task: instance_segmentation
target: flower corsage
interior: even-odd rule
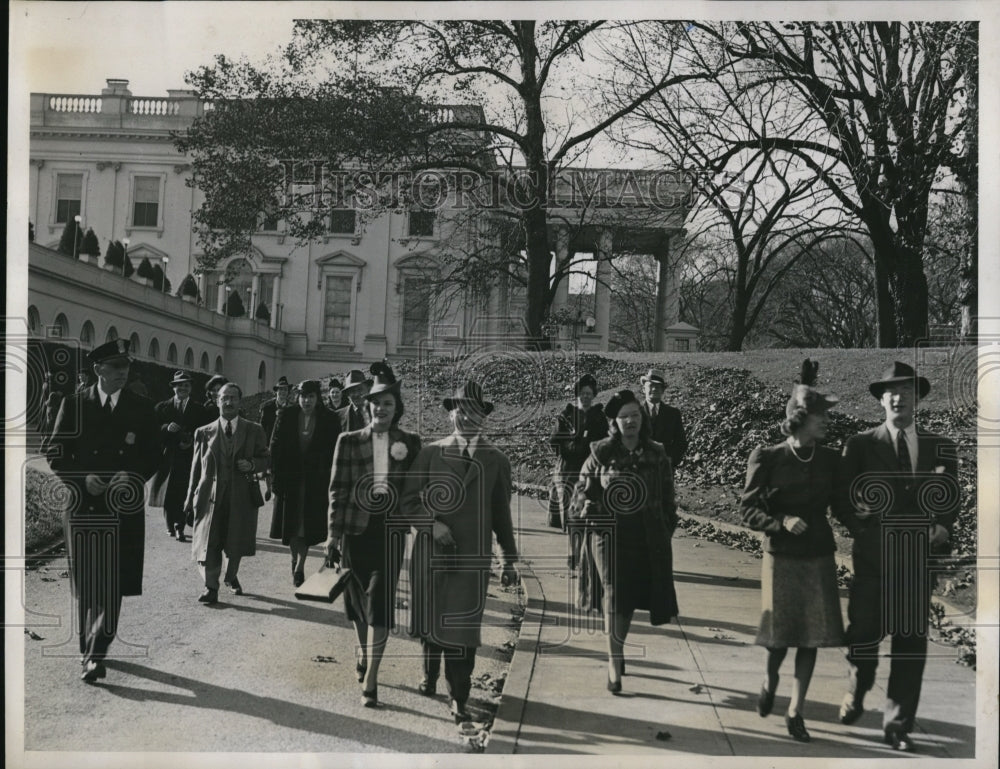
[[[408,450],[406,445],[401,441],[397,441],[390,446],[390,456],[397,461],[403,461],[408,455]]]

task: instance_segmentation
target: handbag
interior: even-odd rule
[[[331,568],[324,566],[304,581],[302,585],[295,590],[295,597],[300,600],[307,600],[333,603],[344,591],[350,581],[357,579],[350,568]]]

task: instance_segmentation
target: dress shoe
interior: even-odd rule
[[[451,707],[451,713],[456,724],[471,721],[472,717],[465,708],[465,703],[460,703],[456,700],[452,700]]]
[[[763,684],[758,696],[757,711],[761,717],[766,717],[772,712],[777,686],[777,681],[773,690],[770,690]]]
[[[847,725],[853,724],[864,713],[863,702],[863,695],[857,696],[851,693],[847,693],[842,702],[839,713],[839,719],[842,724]]]
[[[786,725],[789,733],[796,741],[803,742],[810,742],[811,738],[805,726],[802,715],[798,714],[794,716],[786,716]]]
[[[622,686],[621,681],[613,682],[609,676],[607,684],[607,690],[615,695],[619,694],[622,690]]]
[[[187,539],[184,533],[184,526],[178,526],[176,532],[176,537],[177,541],[183,543],[187,541]]]
[[[296,588],[301,586],[305,582],[304,572],[300,570],[293,573],[293,583]]]
[[[84,671],[81,675],[81,680],[87,683],[93,683],[106,677],[106,669],[103,662],[91,660],[85,664]]]
[[[891,726],[884,731],[884,736],[885,742],[891,746],[893,750],[903,752],[915,752],[915,745],[911,736],[901,728]]]
[[[198,601],[207,604],[213,604],[217,603],[218,597],[218,591],[207,587],[204,592],[199,596]]]
[[[176,533],[173,527],[167,529],[167,533],[171,538],[175,538],[176,537]]]
[[[241,585],[236,577],[231,580],[226,580],[225,585],[236,595],[243,595],[243,590]]]
[[[424,696],[431,697],[436,696],[436,681],[432,681],[426,678],[419,683],[417,688],[419,693]]]
[[[377,686],[369,691],[362,691],[362,706],[368,708],[376,708],[380,706],[377,694]]]

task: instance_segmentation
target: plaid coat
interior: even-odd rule
[[[363,533],[367,527],[373,507],[371,497],[374,465],[371,426],[359,430],[341,433],[334,452],[329,494],[328,528],[330,541],[340,542],[344,535],[354,535]],[[391,508],[384,513],[390,515],[397,514],[405,475],[421,449],[421,442],[419,436],[392,427],[389,432],[389,483],[392,490],[389,496]],[[405,447],[405,455],[400,458],[393,456],[397,443]],[[396,454],[402,454],[402,450],[395,450]]]

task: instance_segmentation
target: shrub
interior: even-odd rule
[[[225,314],[230,317],[243,317],[246,313],[244,305],[238,292],[234,291],[230,293],[224,308]]]
[[[191,296],[200,299],[200,293],[197,282],[190,272],[182,281],[178,289],[177,294],[179,296]]]
[[[171,284],[160,265],[158,264],[153,266],[152,270],[153,274],[153,286],[159,291],[167,293],[171,291]]]
[[[259,320],[269,323],[271,319],[271,315],[269,310],[265,303],[261,302],[258,307],[255,313],[255,317]]]
[[[151,279],[154,277],[153,268],[147,257],[143,257],[136,271],[138,277],[142,278]]]
[[[66,223],[58,245],[58,252],[75,257],[79,255],[83,240],[84,234],[78,223],[74,220],[71,220]]]
[[[83,238],[82,244],[80,248],[80,252],[86,255],[96,257],[100,256],[101,252],[98,239],[92,228],[89,228]]]
[[[124,245],[117,240],[109,244],[108,248],[105,254],[105,265],[109,265],[121,269],[124,265],[123,273],[126,278],[132,275],[135,269],[126,253]]]

